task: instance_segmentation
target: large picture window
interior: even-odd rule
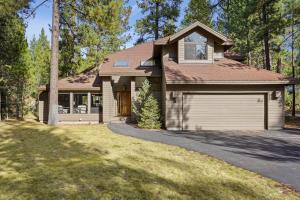
[[[74,93],[73,96],[73,113],[78,114],[84,114],[88,113],[88,94],[82,94]]]
[[[91,113],[102,113],[102,95],[100,94],[91,94]]]
[[[69,114],[70,112],[70,94],[68,93],[59,93],[58,96],[58,113],[61,114]]]
[[[185,60],[207,60],[207,38],[206,38],[199,34],[195,32],[184,38],[184,56]]]

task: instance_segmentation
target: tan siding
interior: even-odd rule
[[[284,125],[285,120],[284,117],[284,91],[282,90],[277,90],[278,93],[279,91],[280,96],[278,96],[278,98],[273,99],[272,96],[272,92],[269,92],[268,109],[268,121],[269,129],[279,129],[283,127]]]
[[[136,78],[134,77],[132,77],[131,82],[131,91],[130,89],[131,93],[131,100],[132,104],[135,102],[136,98]],[[135,116],[132,109],[131,110],[131,120],[133,121],[135,120]]]
[[[177,60],[177,43],[173,43],[175,44],[167,45],[162,47],[162,59],[168,59],[170,58],[174,60]]]
[[[112,118],[114,115],[114,101],[113,90],[110,77],[103,77],[103,84],[102,82],[103,90],[103,121],[104,123],[108,123]]]
[[[166,119],[166,85],[164,76],[163,74],[162,81],[161,99],[162,99],[161,103],[161,107],[162,111],[161,113],[161,117],[163,124],[164,129],[166,127],[166,123],[164,122],[166,122],[165,117]]]
[[[165,113],[166,127],[169,130],[180,130],[182,125],[181,126],[182,118],[182,94],[181,92],[178,96],[174,97],[171,94],[173,93],[167,91],[166,94],[166,99],[165,103],[166,109]]]
[[[208,44],[207,48],[208,58],[207,60],[185,60],[184,57],[184,38],[182,38],[179,40],[178,41],[178,62],[179,64],[184,63],[213,63],[214,55],[214,42],[213,38],[209,37],[208,38]]]
[[[101,120],[100,114],[60,114],[58,115],[59,121],[60,122],[91,122],[100,122]]]
[[[219,59],[224,58],[224,47],[215,43],[214,48],[214,59]]]
[[[42,92],[39,96],[39,103],[38,107],[39,121],[42,122],[47,122],[48,120],[48,111],[49,113],[48,106],[48,92]]]

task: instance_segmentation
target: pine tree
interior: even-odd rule
[[[175,23],[180,13],[180,5],[183,0],[137,0],[137,5],[141,10],[144,17],[138,20],[137,21],[135,27],[136,31],[139,36],[137,43],[140,43],[149,40],[157,39],[174,33],[176,29]]]
[[[65,0],[61,2],[60,10],[61,14],[60,27],[60,35],[61,39],[60,44],[60,76],[64,76],[73,75],[95,66],[102,62],[106,55],[119,49],[128,39],[128,35],[124,34],[128,29],[128,21],[131,11],[131,7],[127,6],[127,1],[121,0],[100,1],[98,0]]]
[[[51,49],[51,54],[50,75],[50,80],[49,101],[49,107],[48,124],[52,125],[56,125],[58,122],[58,89],[57,85],[58,79],[58,69],[59,43],[59,12],[60,0],[53,0],[53,4],[52,23],[52,28]]]
[[[139,121],[142,107],[143,107],[145,102],[147,99],[151,94],[151,85],[148,79],[146,79],[143,83],[141,88],[139,89],[139,93],[137,98],[134,102],[132,106],[133,107],[133,111],[137,120]]]
[[[141,88],[139,89],[139,93],[137,98],[135,102],[133,103],[132,108],[133,106],[133,111],[137,120],[138,124],[139,127],[143,128],[156,129],[161,127],[160,116],[160,112],[157,100],[155,99],[151,93],[151,85],[148,79],[146,79],[143,83]]]
[[[49,83],[50,57],[50,45],[46,35],[44,29],[42,29],[38,39],[34,37],[30,43],[30,50],[32,63],[35,67],[36,68],[35,75],[38,87],[40,85],[44,85],[48,83]]]
[[[159,110],[159,107],[156,99],[151,95],[146,99],[146,100],[141,110],[140,118],[138,122],[138,126],[141,128],[154,129],[159,129],[161,126]]]
[[[25,37],[25,24],[22,15],[28,11],[29,5],[29,0],[16,0],[4,1],[0,0],[0,25],[1,29],[0,34],[0,87],[5,87],[7,98],[8,106],[13,112],[11,116],[18,118],[23,118],[25,109],[25,100],[31,93],[31,84],[34,79],[32,77],[33,68],[30,62],[30,58],[27,43]]]
[[[183,26],[187,26],[197,21],[198,21],[206,25],[211,26],[212,24],[212,15],[210,2],[207,0],[190,0],[190,1],[186,10],[185,11],[185,15],[183,20],[182,23]]]

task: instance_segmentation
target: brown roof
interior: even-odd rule
[[[94,69],[87,71],[75,76],[72,76],[61,79],[58,82],[58,89],[61,90],[75,90],[79,91],[88,90],[99,90],[100,92],[101,81],[99,76],[98,75],[98,70]],[[45,86],[41,86],[39,89],[43,91],[44,90],[48,89],[49,85]]]
[[[214,62],[213,64],[179,64],[173,61],[167,60],[164,61],[164,70],[165,76],[167,83],[220,83],[224,84],[229,83],[240,83],[244,82],[256,84],[261,83],[269,84],[274,83],[288,83],[289,81],[287,78],[280,74],[272,72],[267,70],[246,65],[237,61],[232,60],[225,58]]]
[[[154,52],[153,53],[154,47],[153,42],[145,42],[147,43],[140,44],[135,46],[131,48],[126,49],[122,51],[117,52],[110,55],[108,57],[103,63],[100,67],[99,71],[99,75],[102,76],[111,76],[115,75],[132,76],[161,76],[161,71],[159,67],[158,66],[148,67],[140,67],[141,61],[145,61],[153,58]],[[128,61],[128,67],[114,67],[114,63],[118,60],[124,60]]]
[[[220,44],[227,46],[232,46],[233,44],[233,43],[230,39],[218,32],[209,27],[204,24],[200,22],[196,22],[172,35],[162,38],[159,39],[155,41],[155,45],[165,45],[169,43],[170,42],[175,41],[180,37],[185,34],[197,28],[204,30],[212,35],[222,41],[222,43]]]
[[[163,38],[160,38],[154,41],[154,44],[157,45],[164,45],[168,43],[170,38],[170,36],[167,36]]]

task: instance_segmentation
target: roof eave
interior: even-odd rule
[[[217,85],[288,85],[295,84],[288,80],[270,81],[231,81],[212,81],[194,80],[167,80],[166,83],[169,84],[198,84]]]
[[[182,35],[188,32],[189,31],[193,30],[194,28],[199,27],[207,31],[220,39],[225,42],[227,41],[231,41],[228,38],[221,34],[215,31],[209,27],[199,22],[196,22],[191,25],[174,34],[175,35],[170,36],[169,40],[172,41],[176,39]]]

